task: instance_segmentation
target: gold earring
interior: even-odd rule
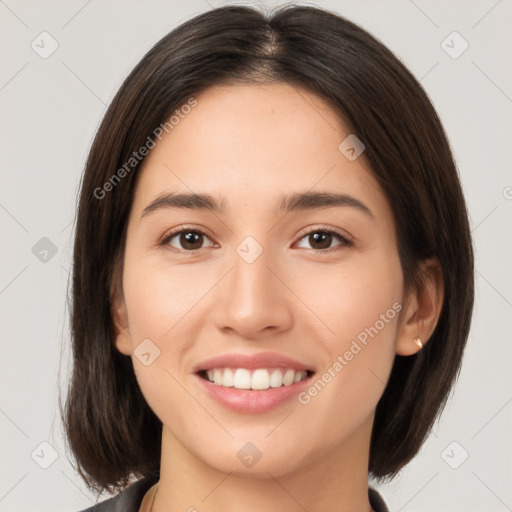
[[[413,339],[414,343],[416,343],[418,345],[419,349],[422,349],[423,345],[423,344],[420,338],[418,337]]]

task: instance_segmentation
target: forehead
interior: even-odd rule
[[[351,162],[338,147],[351,134],[340,118],[319,96],[287,84],[278,83],[266,85],[255,84],[211,87],[195,98],[197,104],[179,118],[146,157],[140,170],[135,200],[134,209],[141,211],[148,203],[163,192],[207,193],[224,200],[226,213],[250,204],[276,212],[281,197],[295,192],[316,191],[329,191],[363,197],[372,204],[379,215],[389,218],[390,210],[384,195],[361,157]]]

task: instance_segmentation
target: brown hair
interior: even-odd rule
[[[132,475],[145,476],[159,469],[162,425],[145,400],[136,381],[131,359],[115,349],[110,290],[122,263],[128,215],[132,203],[139,163],[106,193],[97,193],[146,141],[154,139],[154,130],[188,100],[216,83],[285,82],[315,93],[329,103],[349,128],[367,146],[362,156],[381,186],[393,210],[398,236],[398,246],[406,287],[419,283],[421,261],[432,256],[439,260],[444,278],[444,304],[435,330],[428,344],[416,356],[396,356],[390,379],[377,407],[370,448],[369,472],[378,479],[391,478],[417,453],[445,404],[460,367],[470,325],[474,295],[473,252],[465,202],[447,138],[435,110],[421,86],[390,50],[359,26],[334,13],[314,7],[286,6],[266,15],[251,7],[231,6],[211,10],[184,23],[160,40],[141,60],[121,86],[104,117],[91,148],[84,173],[79,200],[73,261],[71,322],[74,365],[64,412],[61,408],[68,444],[77,462],[77,469],[91,490],[122,489]]]

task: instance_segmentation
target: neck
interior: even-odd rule
[[[368,456],[361,457],[362,442],[365,447],[362,452],[367,454],[372,421],[366,428],[356,434],[358,439],[351,438],[342,447],[332,449],[291,472],[280,474],[278,469],[261,469],[257,474],[255,465],[251,473],[236,471],[222,472],[204,462],[189,451],[164,426],[162,434],[162,455],[158,491],[151,512],[198,512],[234,512],[242,509],[246,512],[264,511],[269,512],[312,512],[328,510],[339,512],[368,512],[372,510],[368,498]]]

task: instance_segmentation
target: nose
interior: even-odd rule
[[[236,334],[245,339],[262,339],[266,337],[275,336],[279,333],[287,330],[291,327],[293,320],[292,310],[293,294],[286,285],[286,277],[274,258],[270,257],[270,251],[263,251],[255,261],[249,262],[235,252],[231,260],[231,270],[222,281],[218,291],[215,319],[217,327],[222,331]]]

